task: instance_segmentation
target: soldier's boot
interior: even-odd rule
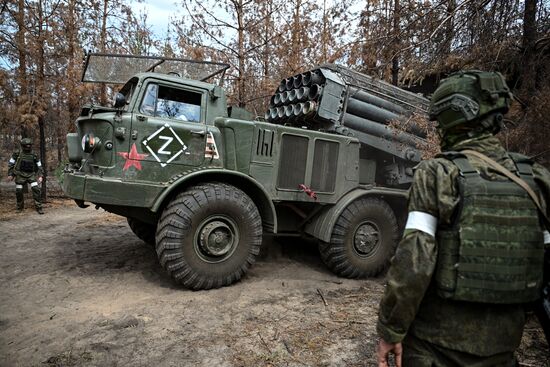
[[[36,210],[39,214],[44,214],[44,212],[42,208],[41,197],[41,191],[39,186],[37,182],[32,182],[31,185],[32,192]]]
[[[16,195],[17,207],[17,211],[19,212],[23,211],[24,207],[24,200],[23,185],[21,184],[16,184]]]

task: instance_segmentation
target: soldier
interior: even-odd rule
[[[388,366],[389,353],[395,354],[397,365],[417,367],[432,366],[516,366],[514,352],[520,343],[525,321],[526,304],[540,299],[543,280],[544,248],[549,246],[550,173],[527,157],[506,151],[494,135],[500,130],[503,116],[508,110],[512,96],[500,73],[467,71],[454,74],[443,80],[434,94],[430,106],[430,120],[437,120],[443,153],[434,159],[421,162],[416,169],[409,196],[408,217],[403,238],[398,247],[388,274],[387,288],[381,302],[377,329],[380,339],[377,350],[379,366]]]
[[[32,142],[30,138],[23,138],[21,141],[21,148],[19,152],[14,152],[9,162],[8,176],[10,180],[15,179],[16,187],[17,210],[21,212],[24,208],[24,203],[23,186],[25,183],[30,184],[32,191],[36,209],[39,214],[44,214],[41,202],[41,192],[39,184],[42,182],[42,166],[40,161],[36,154],[32,152]]]

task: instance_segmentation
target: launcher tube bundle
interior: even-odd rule
[[[419,147],[425,144],[425,134],[420,128],[409,121],[413,114],[427,115],[429,101],[425,98],[382,81],[337,65],[326,64],[316,68],[282,80],[271,98],[270,105],[265,117],[272,123],[289,125],[353,136],[357,137],[362,145],[362,155],[376,161],[378,167],[383,167],[385,183],[408,184],[412,177],[412,172],[410,168],[420,160]]]

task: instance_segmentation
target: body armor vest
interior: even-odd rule
[[[435,275],[435,280],[438,293],[441,297],[454,300],[501,304],[510,304],[531,302],[541,297],[544,251],[543,232],[537,207],[525,191],[520,186],[508,179],[498,180],[485,179],[471,165],[463,154],[456,152],[449,152],[442,155],[453,162],[459,169],[458,187],[460,196],[460,202],[451,225],[447,227],[439,227],[437,231],[438,247],[438,260]],[[516,165],[518,174],[538,195],[539,191],[532,173],[532,162],[520,155],[510,154]]]
[[[15,167],[15,171],[21,173],[26,174],[26,175],[34,173],[36,170],[35,154],[31,153],[20,152],[18,156],[17,161]]]

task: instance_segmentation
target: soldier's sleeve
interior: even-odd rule
[[[533,168],[533,172],[536,181],[541,192],[542,199],[541,201],[541,205],[546,214],[547,218],[550,218],[550,173],[547,169],[540,165],[534,163]],[[550,228],[545,228],[544,233],[544,242],[547,250],[550,250]]]
[[[15,176],[14,170],[18,154],[17,153],[13,153],[8,163],[8,176]]]
[[[438,223],[450,221],[453,210],[458,201],[458,196],[454,183],[457,171],[449,171],[449,165],[442,165],[440,159],[423,162],[416,170],[413,183],[410,190],[408,208],[409,213],[404,236],[398,246],[387,276],[387,284],[384,296],[381,301],[377,329],[379,336],[389,343],[401,342],[414,319],[420,304],[431,281],[437,258],[437,246],[435,234]]]
[[[43,176],[43,171],[42,164],[38,156],[35,153],[34,158],[37,169],[36,174],[37,177]]]

